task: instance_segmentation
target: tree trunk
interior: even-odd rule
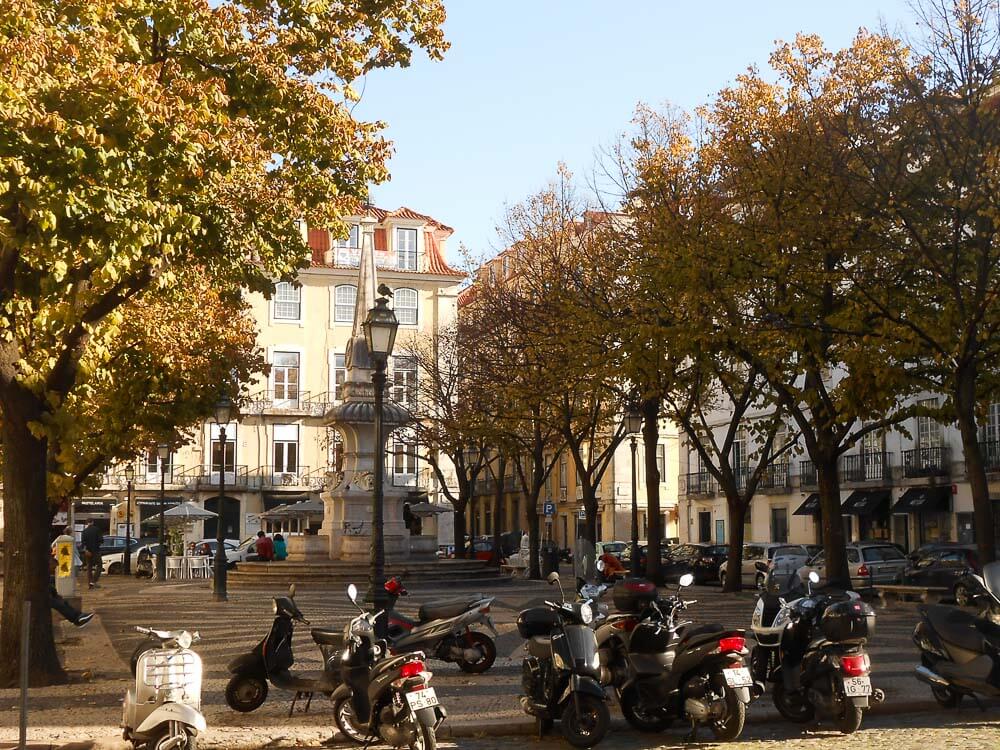
[[[994,514],[988,486],[982,452],[979,444],[977,427],[975,419],[975,386],[976,374],[974,370],[963,370],[958,375],[956,391],[954,395],[957,420],[961,435],[967,475],[973,499],[974,524],[976,545],[981,566],[993,561],[996,557],[996,547],[1000,540],[996,539],[994,533]]]
[[[35,437],[28,428],[29,421],[39,421],[41,409],[33,397],[25,393],[4,394],[2,427],[4,498],[3,508],[5,536],[3,602],[0,617],[0,687],[11,688],[18,684],[21,649],[20,637],[22,622],[23,602],[31,601],[29,672],[31,685],[47,685],[65,681],[66,677],[54,645],[49,597],[50,528],[52,513],[47,497],[47,441]]]
[[[540,542],[540,526],[537,511],[537,492],[533,503],[528,507],[529,545],[529,577],[534,580],[541,580],[541,569],[539,560]]]
[[[499,459],[497,472],[498,478],[494,496],[493,513],[493,549],[492,560],[499,571],[501,563],[500,537],[501,533],[501,514],[503,507],[503,498],[505,490],[504,485],[505,479],[506,463],[505,458],[501,455]]]
[[[736,592],[742,590],[742,558],[744,538],[745,518],[748,509],[748,505],[737,491],[736,493],[727,493],[727,504],[730,523],[730,529],[726,567],[726,581],[723,592]]]
[[[837,588],[851,589],[851,585],[845,546],[844,530],[842,518],[837,457],[833,457],[820,460],[814,460],[817,470],[823,533],[823,540],[827,585]]]
[[[658,441],[658,420],[660,408],[660,398],[653,398],[642,401],[643,424],[642,431],[644,447],[644,458],[647,500],[647,559],[646,574],[648,579],[658,584],[662,583],[660,548],[663,532],[661,523],[659,489],[660,477],[656,462]]]
[[[596,549],[597,535],[597,519],[599,512],[598,500],[594,497],[595,492],[592,488],[585,491],[584,504],[586,518],[583,527],[583,537],[590,545]]]
[[[466,558],[467,556],[464,541],[467,527],[466,510],[468,501],[460,499],[456,504],[454,515],[454,536],[455,558]]]

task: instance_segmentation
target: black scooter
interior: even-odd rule
[[[664,730],[676,719],[689,721],[691,729],[687,740],[694,741],[698,727],[707,723],[718,740],[728,741],[736,739],[743,730],[752,679],[744,658],[750,653],[746,647],[745,631],[714,624],[687,629],[691,622],[676,622],[677,614],[697,601],[685,601],[675,594],[664,599],[656,597],[649,600],[627,640],[628,675],[619,691],[619,700],[625,720],[640,731],[657,732]],[[689,586],[694,580],[690,573],[680,577],[679,588]]]
[[[918,607],[921,618],[913,633],[913,639],[921,653],[921,665],[915,668],[917,678],[930,685],[935,698],[940,705],[950,708],[958,705],[964,695],[979,703],[978,694],[993,697],[1000,696],[1000,562],[993,562],[984,566],[981,576],[974,576],[985,590],[986,608],[977,616],[954,607],[935,605]]]
[[[333,694],[334,714],[338,727],[349,739],[360,744],[370,745],[380,740],[393,747],[407,746],[411,750],[435,750],[437,729],[446,717],[446,712],[439,704],[435,691],[429,684],[431,676],[423,661],[424,655],[419,652],[388,656],[388,642],[375,639],[374,623],[384,612],[366,613],[357,603],[357,589],[352,583],[348,588],[348,596],[359,610],[359,615],[350,621],[344,629],[346,647],[340,660],[342,683]]]
[[[517,624],[520,635],[526,639],[525,648],[528,654],[523,662],[522,686],[525,694],[520,699],[523,711],[536,717],[540,736],[551,728],[555,719],[560,719],[562,734],[572,746],[585,748],[593,746],[603,739],[610,725],[610,713],[605,692],[599,681],[600,673],[596,637],[591,625],[594,619],[593,602],[586,599],[576,602],[566,602],[558,574],[554,572],[547,577],[549,584],[559,584],[563,602],[546,601],[545,606],[529,608],[519,614]]]
[[[234,710],[245,713],[254,711],[263,704],[268,694],[268,685],[295,693],[289,712],[291,717],[298,699],[307,698],[305,711],[309,710],[314,693],[331,696],[339,684],[340,654],[343,647],[343,633],[339,630],[312,628],[311,635],[323,655],[324,670],[320,671],[290,672],[295,661],[292,649],[292,639],[295,622],[309,624],[295,603],[295,584],[289,587],[288,596],[274,597],[273,604],[275,616],[269,634],[248,653],[240,656],[229,663],[228,669],[232,676],[225,689],[226,702]]]

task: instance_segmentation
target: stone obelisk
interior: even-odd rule
[[[369,559],[371,540],[371,514],[374,479],[373,473],[376,457],[385,460],[385,450],[375,446],[374,408],[374,387],[371,380],[372,364],[362,324],[376,300],[378,284],[374,255],[374,218],[368,212],[361,222],[361,248],[352,335],[348,342],[345,355],[346,374],[342,403],[331,408],[325,416],[325,425],[338,429],[343,439],[343,472],[329,471],[326,490],[321,494],[325,509],[322,533],[329,537],[329,555],[331,559],[363,561]],[[384,545],[386,562],[403,560],[409,555],[408,537],[402,512],[406,489],[391,486],[391,473],[387,472],[383,490]],[[387,398],[383,410],[383,431],[388,443],[392,430],[409,421],[409,412]]]

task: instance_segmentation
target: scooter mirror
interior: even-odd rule
[[[296,585],[297,584],[293,583],[289,585],[288,595],[289,593],[289,598],[294,599],[296,591]]]
[[[552,585],[559,583],[560,577],[558,573],[553,571],[548,575],[546,579],[549,584]]]
[[[809,581],[814,584],[819,583],[820,579],[819,574],[815,571],[810,571],[808,575]]]
[[[347,593],[350,600],[355,604],[357,603],[357,598],[358,592],[357,588],[355,584],[351,583],[347,589]]]
[[[689,586],[693,583],[694,579],[693,575],[690,573],[686,573],[680,577],[679,582],[679,587],[685,587]]]

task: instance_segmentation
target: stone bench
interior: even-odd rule
[[[911,585],[876,585],[874,588],[879,598],[880,607],[885,608],[893,601],[906,601],[908,597],[917,597],[921,603],[936,603],[949,594],[949,589],[945,587],[931,587]]]

